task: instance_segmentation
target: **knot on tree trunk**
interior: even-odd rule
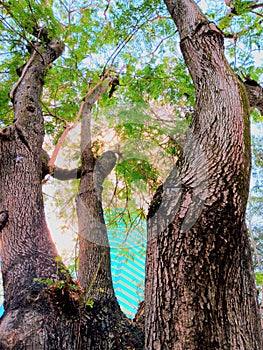
[[[8,212],[7,210],[1,210],[0,213],[0,230],[1,232],[4,227],[5,227],[9,217]]]
[[[263,89],[256,81],[249,78],[244,82],[244,83],[248,96],[250,104],[251,109],[257,108],[259,112],[263,115]]]

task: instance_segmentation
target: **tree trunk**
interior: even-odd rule
[[[112,78],[101,78],[101,80],[85,100],[85,104],[82,111],[81,130],[81,149],[82,161],[80,187],[76,200],[79,229],[79,250],[78,279],[85,292],[88,299],[94,299],[109,298],[116,301],[112,282],[110,258],[110,250],[102,205],[102,184],[106,177],[114,167],[116,162],[116,155],[112,152],[107,152],[98,159],[95,158],[92,151],[91,130],[91,110],[94,104],[105,91],[109,88]]]
[[[155,195],[148,214],[148,238],[146,272],[146,298],[145,303],[146,349],[200,350],[239,349],[259,350],[263,348],[261,326],[248,237],[245,221],[245,214],[249,188],[250,162],[249,102],[244,86],[235,75],[224,57],[222,32],[213,24],[209,22],[192,0],[164,1],[179,31],[181,40],[181,49],[196,88],[196,105],[186,143],[178,163],[164,184]]]
[[[57,270],[55,259],[57,253],[52,241],[45,221],[41,187],[42,175],[42,145],[44,137],[44,126],[40,102],[40,96],[42,89],[42,81],[46,67],[62,53],[62,44],[53,42],[44,52],[34,51],[25,70],[23,80],[15,87],[13,98],[15,121],[11,126],[2,131],[2,136],[0,141],[1,153],[0,171],[1,181],[1,209],[8,211],[8,221],[1,231],[2,245],[1,251],[3,279],[5,294],[5,309],[12,309],[26,302],[26,298],[31,291],[40,290],[44,287],[33,278],[45,279],[49,276],[56,276]]]
[[[0,322],[0,349],[27,350],[45,350],[136,349],[143,349],[143,335],[141,330],[124,316],[117,305],[109,275],[110,271],[108,245],[107,250],[106,268],[107,274],[100,277],[101,295],[103,286],[111,298],[94,298],[94,303],[92,308],[82,287],[72,279],[59,260],[45,221],[41,184],[43,175],[42,145],[44,136],[44,122],[41,109],[40,98],[42,90],[44,73],[50,63],[62,53],[63,46],[60,42],[52,41],[51,43],[37,46],[26,65],[18,82],[10,93],[14,103],[15,119],[13,124],[0,132],[0,174],[1,178],[0,189],[0,219],[2,268],[5,300],[5,313]],[[80,170],[87,169],[88,163]]]

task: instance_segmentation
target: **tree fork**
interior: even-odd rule
[[[57,171],[48,164],[49,158],[42,148],[44,136],[44,122],[41,108],[40,99],[46,67],[62,53],[63,44],[58,41],[50,41],[41,48],[41,54],[32,52],[30,64],[26,65],[19,81],[12,90],[15,115],[15,121],[11,126],[3,130],[0,139],[0,173],[1,245],[2,268],[5,299],[5,313],[0,322],[0,350],[59,350],[113,350],[132,349],[143,350],[143,334],[141,329],[127,319],[120,310],[114,298],[95,300],[92,309],[86,295],[79,284],[72,280],[68,273],[62,271],[63,265],[58,256],[45,221],[42,193],[42,182],[45,172]],[[102,158],[98,162],[103,170],[95,183],[100,190],[104,176],[110,169]],[[61,171],[60,175],[68,177],[73,174]]]

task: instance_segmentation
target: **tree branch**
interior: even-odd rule
[[[65,129],[58,141],[53,152],[49,162],[49,166],[54,167],[58,154],[63,143],[67,137],[70,131],[77,126],[81,117],[83,120],[82,125],[82,134],[81,139],[82,141],[81,150],[83,150],[87,144],[91,142],[90,128],[89,121],[89,115],[94,104],[98,99],[108,88],[111,82],[112,77],[107,78],[104,74],[97,84],[91,89],[87,93],[82,99],[78,113],[73,123],[71,124],[67,124]]]
[[[21,129],[23,124],[32,123],[32,128],[36,128],[36,125],[39,124],[38,130],[40,133],[40,123],[42,129],[43,120],[42,111],[40,103],[40,97],[43,85],[43,79],[48,65],[61,55],[64,49],[64,44],[59,40],[54,40],[48,43],[39,45],[37,49],[34,47],[33,51],[29,60],[25,66],[18,81],[12,89],[9,96],[13,99],[13,101],[15,116],[15,123],[20,124],[19,128]],[[30,130],[27,125],[27,130]]]
[[[50,175],[54,177],[56,179],[64,181],[69,180],[77,179],[81,178],[81,167],[69,170],[67,169],[56,167],[55,167]]]
[[[104,15],[107,26],[111,25],[110,24],[107,17],[107,12],[109,9],[111,0],[107,0],[107,4],[105,9],[103,13]]]
[[[44,179],[46,175],[51,175],[53,178],[64,181],[69,180],[75,179],[79,179],[81,176],[81,167],[80,167],[73,169],[67,169],[54,166],[53,167],[49,165],[50,159],[50,158],[47,152],[43,149],[42,150],[42,179]]]
[[[44,118],[46,116],[50,116],[54,118],[57,121],[58,120],[64,124],[66,128],[68,124],[69,124],[67,120],[64,119],[58,115],[54,114],[53,113],[47,105],[42,102],[42,106],[46,109],[47,113],[48,114],[44,114]]]
[[[90,118],[91,110],[94,104],[104,92],[108,91],[107,90],[114,80],[114,76],[107,77],[104,75],[96,85],[91,89],[87,93],[82,100],[78,113],[73,124],[66,123],[66,127],[63,133],[57,143],[50,159],[49,159],[47,164],[43,163],[43,176],[49,174],[55,178],[61,180],[66,180],[80,178],[81,176],[81,168],[69,170],[56,167],[55,164],[56,159],[62,145],[71,130],[77,126],[80,119],[82,117],[81,130],[81,151],[82,155],[86,149],[91,147],[91,139]],[[106,158],[106,156],[99,159],[98,164],[98,169],[100,168],[100,173],[99,178],[101,178],[102,174],[107,173],[108,169],[108,163],[104,162],[103,167],[101,164]],[[107,175],[97,183],[99,188]],[[109,172],[112,170],[115,165],[116,161],[116,155],[115,157],[115,161],[113,166]],[[105,155],[109,156],[111,154],[106,152]],[[108,157],[107,160],[112,157]]]
[[[98,159],[95,164],[94,173],[94,186],[98,195],[98,196],[101,200],[101,196],[103,188],[102,185],[107,176],[109,175],[115,166],[117,158],[115,153],[112,151],[108,151],[104,153]]]
[[[35,56],[37,52],[38,51],[34,50],[32,55],[24,67],[22,71],[22,73],[19,79],[15,85],[14,85],[9,94],[11,100],[12,102],[14,98],[14,94],[17,88],[20,84],[24,78],[28,68],[33,61]]]
[[[101,78],[94,88],[89,91],[83,99],[81,105],[80,113],[82,118],[81,131],[81,144],[80,142],[81,153],[83,153],[86,147],[91,147],[91,122],[90,117],[92,108],[95,103],[101,97],[104,92],[106,92],[114,80],[114,76],[107,76],[107,71]]]
[[[167,40],[173,36],[177,33],[177,30],[175,30],[172,34],[166,37],[162,38],[158,45],[156,47],[151,53],[152,56],[155,54],[163,43],[163,42]]]
[[[258,3],[260,4],[255,4],[249,7],[252,9],[262,8],[263,7],[263,3]]]
[[[30,48],[29,52],[32,53],[31,57],[23,68],[19,79],[15,85],[14,85],[9,94],[10,99],[13,101],[14,97],[14,94],[17,88],[20,84],[24,78],[27,71],[29,67],[34,60],[37,54],[42,58],[43,63],[45,63],[45,59],[41,52],[41,48],[42,44],[39,40],[44,37],[47,47],[46,45],[47,51],[48,51],[51,47],[54,53],[58,50],[58,51],[55,55],[54,59],[51,60],[47,65],[53,61],[59,56],[60,56],[62,52],[64,49],[64,45],[60,42],[56,40],[52,42],[46,38],[48,38],[48,32],[46,28],[37,28],[35,34],[37,35],[37,39],[38,41],[34,43],[30,42]],[[59,45],[59,51],[58,48],[58,43]]]

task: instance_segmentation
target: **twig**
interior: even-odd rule
[[[255,9],[263,7],[263,3],[259,3],[261,4],[255,4],[250,6],[250,8],[254,10]]]
[[[260,12],[254,11],[252,9],[251,13],[255,14],[260,17],[263,17],[263,14],[259,13]]]
[[[109,8],[111,0],[108,0],[107,5],[105,9],[103,14],[104,14],[105,19],[107,26],[109,26],[109,22],[107,16],[107,12]]]
[[[111,60],[111,65],[113,64],[115,59],[119,54],[122,50],[129,42],[133,37],[145,24],[149,22],[149,21],[148,17],[142,24],[137,26],[130,31],[130,32],[124,39],[117,47],[109,57],[106,62],[104,66],[103,71],[105,71],[107,66]],[[138,19],[136,25],[139,24],[140,19]],[[145,12],[144,17],[146,17],[147,13],[146,14]]]
[[[154,55],[165,40],[167,40],[177,33],[179,31],[177,30],[175,31],[170,35],[162,39],[157,46],[154,51],[151,52],[151,55]]]
[[[52,113],[48,107],[42,102],[42,107],[43,105],[46,110],[48,114],[44,114],[44,116],[50,116],[56,119],[57,120],[61,121],[65,126],[66,128],[69,124],[68,121],[57,115]]]
[[[43,60],[44,62],[44,59],[40,51],[39,52],[36,48],[26,36],[26,34],[22,34],[18,31],[11,25],[9,24],[5,18],[1,15],[0,15],[1,16],[0,18],[3,25],[9,30],[13,32],[26,41],[39,55]],[[13,15],[11,16],[17,24],[19,27],[20,25],[20,24],[18,20]],[[41,31],[40,30],[39,34],[41,33]],[[37,38],[39,39],[39,35],[38,36]],[[24,32],[24,28],[22,28],[23,30]]]

